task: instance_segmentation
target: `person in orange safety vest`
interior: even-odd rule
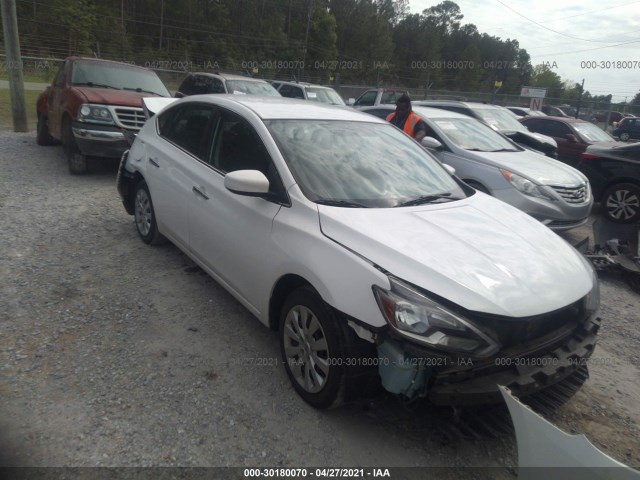
[[[416,141],[420,142],[427,132],[427,127],[421,117],[412,111],[410,96],[403,94],[396,100],[396,111],[387,116],[386,120],[402,130],[409,135],[413,137]]]

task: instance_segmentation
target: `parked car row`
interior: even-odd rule
[[[498,384],[505,385],[517,396],[524,397],[583,379],[600,324],[598,280],[590,263],[566,242],[529,215],[497,199],[472,189],[425,149],[392,124],[355,109],[274,97],[242,95],[210,95],[179,99],[145,99],[146,111],[151,115],[120,162],[117,185],[126,211],[133,216],[141,240],[152,245],[169,239],[231,293],[264,324],[278,332],[283,363],[294,390],[313,407],[327,408],[358,397],[379,385],[407,400],[427,398],[435,404],[460,406],[501,402]],[[511,154],[553,162],[521,148],[476,120],[449,112],[423,110],[446,144],[474,141],[487,150],[509,150]],[[550,192],[511,171],[501,173],[518,191],[544,196]],[[567,166],[567,182],[585,180]]]
[[[587,178],[579,172],[564,164],[521,147],[482,122],[468,116],[445,109],[417,106],[412,109],[424,120],[429,129],[422,143],[439,160],[455,168],[457,176],[475,189],[493,196],[522,210],[556,231],[571,229],[585,223],[591,210],[593,201]],[[377,106],[362,110],[384,119],[395,109],[391,106]]]

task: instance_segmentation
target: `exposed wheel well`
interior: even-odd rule
[[[285,300],[292,291],[303,286],[313,286],[306,279],[294,274],[288,274],[279,279],[274,288],[270,299],[269,308],[269,326],[273,331],[278,330],[279,326],[279,318],[281,310]]]

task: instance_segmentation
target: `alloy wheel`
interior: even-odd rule
[[[142,236],[146,236],[150,233],[153,216],[149,197],[144,188],[139,188],[136,193],[135,202],[135,219],[138,230]]]
[[[285,357],[291,372],[297,383],[306,391],[310,393],[317,393],[325,386],[330,370],[329,350],[326,335],[316,315],[308,307],[301,305],[295,305],[288,312],[284,322],[284,347]]]

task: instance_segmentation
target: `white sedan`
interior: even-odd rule
[[[143,242],[154,245],[168,238],[231,293],[264,324],[278,331],[285,368],[296,391],[311,405],[323,409],[356,397],[375,384],[409,399],[426,397],[436,404],[459,405],[500,402],[499,383],[519,396],[529,395],[563,382],[575,383],[585,375],[585,361],[592,353],[598,332],[598,284],[591,265],[567,243],[527,214],[467,186],[402,131],[379,119],[351,109],[288,99],[247,96],[214,95],[154,100],[170,103],[147,121],[121,162],[117,188]]]

